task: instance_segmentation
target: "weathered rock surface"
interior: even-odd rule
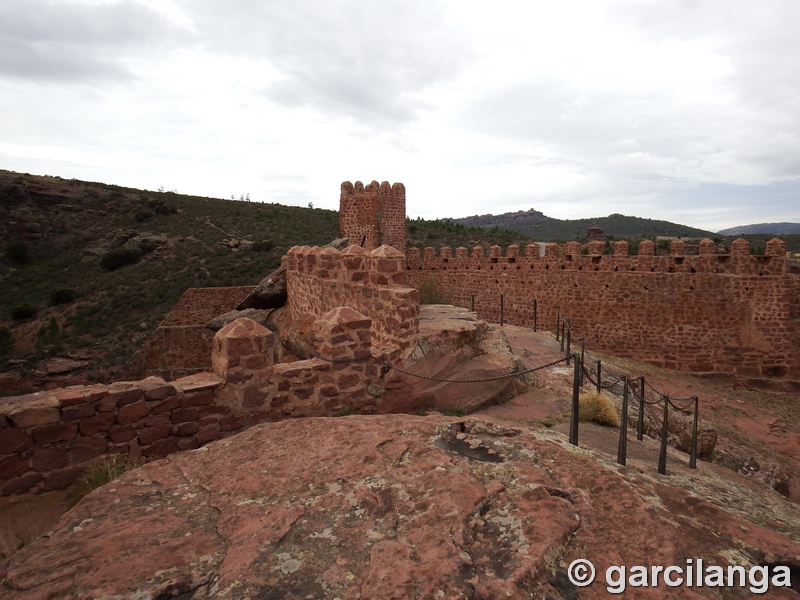
[[[571,448],[556,434],[507,427],[488,420],[390,415],[385,416],[305,419],[265,424],[191,452],[177,454],[131,472],[85,498],[58,522],[51,533],[19,551],[2,566],[0,597],[24,600],[46,598],[359,598],[608,598],[603,575],[610,565],[685,565],[688,558],[702,558],[707,565],[783,563],[798,568],[800,545],[786,537],[745,521],[690,493],[667,485],[668,480],[614,465],[582,449]],[[713,587],[665,587],[636,589],[633,598],[736,598],[748,595],[742,588],[721,593]],[[563,567],[579,557],[594,561],[599,581],[577,592],[565,577]],[[800,537],[800,517],[789,509],[783,517]],[[789,589],[770,587],[769,598],[796,598]]]
[[[51,358],[41,362],[37,366],[37,374],[41,373],[45,375],[50,374],[61,374],[71,372],[86,367],[89,363],[85,360],[77,360],[66,358]]]
[[[501,329],[489,325],[467,309],[448,305],[422,305],[420,312],[419,340],[417,349],[404,367],[409,371],[434,380],[397,373],[388,381],[383,401],[379,408],[382,412],[414,411],[420,409],[473,412],[486,406],[503,402],[526,390],[527,380],[514,377],[476,383],[452,383],[438,381],[434,379],[483,379],[521,370],[521,365],[513,354]]]
[[[273,311],[272,309],[262,310],[251,308],[242,310],[233,310],[216,317],[205,324],[205,327],[213,331],[218,331],[230,323],[239,318],[247,318],[256,322],[263,326],[266,326],[270,315]]]
[[[286,283],[286,268],[282,265],[275,270],[262,280],[250,294],[237,306],[237,310],[242,310],[250,308],[259,309],[272,309],[282,307],[285,303],[287,298]]]

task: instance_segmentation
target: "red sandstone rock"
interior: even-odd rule
[[[238,368],[243,359],[256,355],[264,355],[267,359],[265,366],[271,366],[273,361],[274,335],[267,329],[251,320],[242,318],[230,323],[215,334],[212,355],[212,370],[218,376],[224,378],[231,371]]]
[[[23,430],[7,427],[0,429],[0,454],[12,454],[24,451],[32,447],[32,441],[29,435]]]
[[[152,401],[159,400],[163,400],[176,394],[176,390],[175,386],[171,384],[167,384],[165,380],[159,377],[151,376],[138,383],[138,385],[143,391],[145,400]]]
[[[78,431],[78,423],[55,423],[40,426],[33,429],[32,434],[34,443],[38,445],[43,445],[61,441],[68,441],[74,439]]]
[[[0,405],[0,409],[15,426],[21,429],[58,422],[60,418],[57,396],[44,392],[40,392],[24,396],[5,398],[5,406]]]
[[[562,569],[577,557],[594,561],[600,578],[609,565],[685,565],[688,558],[702,557],[706,565],[796,563],[799,543],[734,516],[696,496],[663,484],[661,478],[598,462],[585,451],[487,420],[398,416],[295,420],[262,425],[197,451],[180,454],[146,465],[91,494],[57,523],[51,534],[25,547],[0,567],[1,593],[16,599],[133,596],[242,599],[247,597],[432,598],[480,597],[517,599],[572,596]],[[654,598],[718,597],[719,587],[671,588],[662,585],[639,595]],[[580,599],[609,597],[601,580],[578,592]],[[792,591],[771,587],[770,597],[792,599]],[[797,510],[785,519],[798,520]]]
[[[400,373],[392,373],[386,384],[386,390],[377,408],[377,412],[414,412],[420,409],[472,412],[488,405],[499,403],[524,391],[526,384],[517,378],[511,378],[466,384],[431,381],[427,377],[442,379],[474,379],[489,378],[520,369],[501,331],[490,327],[466,309],[445,305],[423,305],[420,314],[420,343],[411,360],[404,365],[407,371],[424,376],[420,378]]]
[[[63,421],[71,421],[93,416],[96,412],[96,408],[94,404],[82,404],[61,409],[61,416]]]
[[[91,436],[95,434],[109,430],[115,421],[115,415],[110,412],[102,412],[92,417],[86,418],[80,421],[79,428],[82,435],[87,436]]]
[[[262,310],[279,308],[285,304],[287,296],[286,285],[286,269],[285,265],[281,265],[261,281],[251,293],[237,306],[237,310],[254,309]],[[241,315],[246,317],[249,315]]]
[[[261,310],[253,308],[247,308],[243,310],[236,310],[230,311],[212,319],[205,324],[206,328],[215,332],[223,327],[239,318],[247,318],[256,322],[266,327],[270,316],[275,309],[269,309]],[[252,294],[243,302],[246,303],[251,298]]]
[[[119,409],[116,420],[121,425],[126,425],[134,422],[142,418],[151,412],[147,403],[143,401],[142,401],[124,406]]]
[[[94,437],[82,437],[77,439],[70,445],[69,452],[70,463],[79,464],[102,454],[106,451],[108,444],[105,436],[98,436]]]

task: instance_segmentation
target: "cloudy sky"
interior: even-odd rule
[[[342,180],[404,182],[409,215],[431,218],[536,209],[556,218],[592,217],[616,213],[664,219],[710,229],[767,221],[800,221],[800,3],[795,0],[495,0],[491,3],[457,0],[0,0],[0,168],[215,197],[249,194],[252,200],[336,208]]]

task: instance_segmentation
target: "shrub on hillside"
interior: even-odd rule
[[[30,318],[36,314],[37,309],[27,304],[14,307],[11,311],[11,318],[16,321],[21,321]]]
[[[52,306],[69,303],[75,299],[76,295],[75,291],[71,289],[57,289],[52,292],[50,296],[50,302]]]
[[[112,271],[128,265],[133,264],[141,257],[142,251],[136,247],[121,247],[111,250],[103,255],[100,261],[101,267],[108,271]]]
[[[24,241],[13,241],[8,243],[6,250],[6,256],[13,264],[22,265],[27,264],[31,262],[28,246]]]
[[[177,214],[178,211],[176,207],[166,204],[165,200],[157,199],[151,199],[147,201],[147,206],[153,209],[154,213],[165,215],[173,214]]]
[[[254,243],[252,247],[252,251],[263,252],[267,252],[273,249],[275,245],[272,241],[268,240],[260,241]]]
[[[135,220],[140,223],[144,222],[148,220],[153,217],[153,212],[148,210],[138,211],[135,215]]]
[[[8,328],[4,327],[0,327],[0,357],[11,353],[14,347],[14,340],[12,332]]]
[[[601,425],[614,426],[619,426],[619,417],[612,401],[607,395],[593,391],[582,394],[579,399],[579,420],[583,422],[594,422]]]

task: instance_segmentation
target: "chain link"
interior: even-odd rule
[[[469,379],[457,379],[439,378],[418,374],[373,357],[371,355],[364,358],[328,358],[312,351],[310,353],[317,358],[330,363],[338,363],[361,362],[373,359],[382,366],[396,371],[403,374],[431,381],[449,383],[479,383],[500,380],[524,375],[557,365],[568,360],[568,357],[563,357],[550,363],[537,367],[490,377]]]
[[[412,372],[383,361],[376,361],[380,364],[404,374],[431,381],[450,383],[474,383],[494,381],[513,377],[517,377],[551,367],[566,361],[569,357],[562,357],[562,358],[547,364],[533,368],[492,377],[469,379],[456,379],[438,378],[430,376],[426,376]]]

